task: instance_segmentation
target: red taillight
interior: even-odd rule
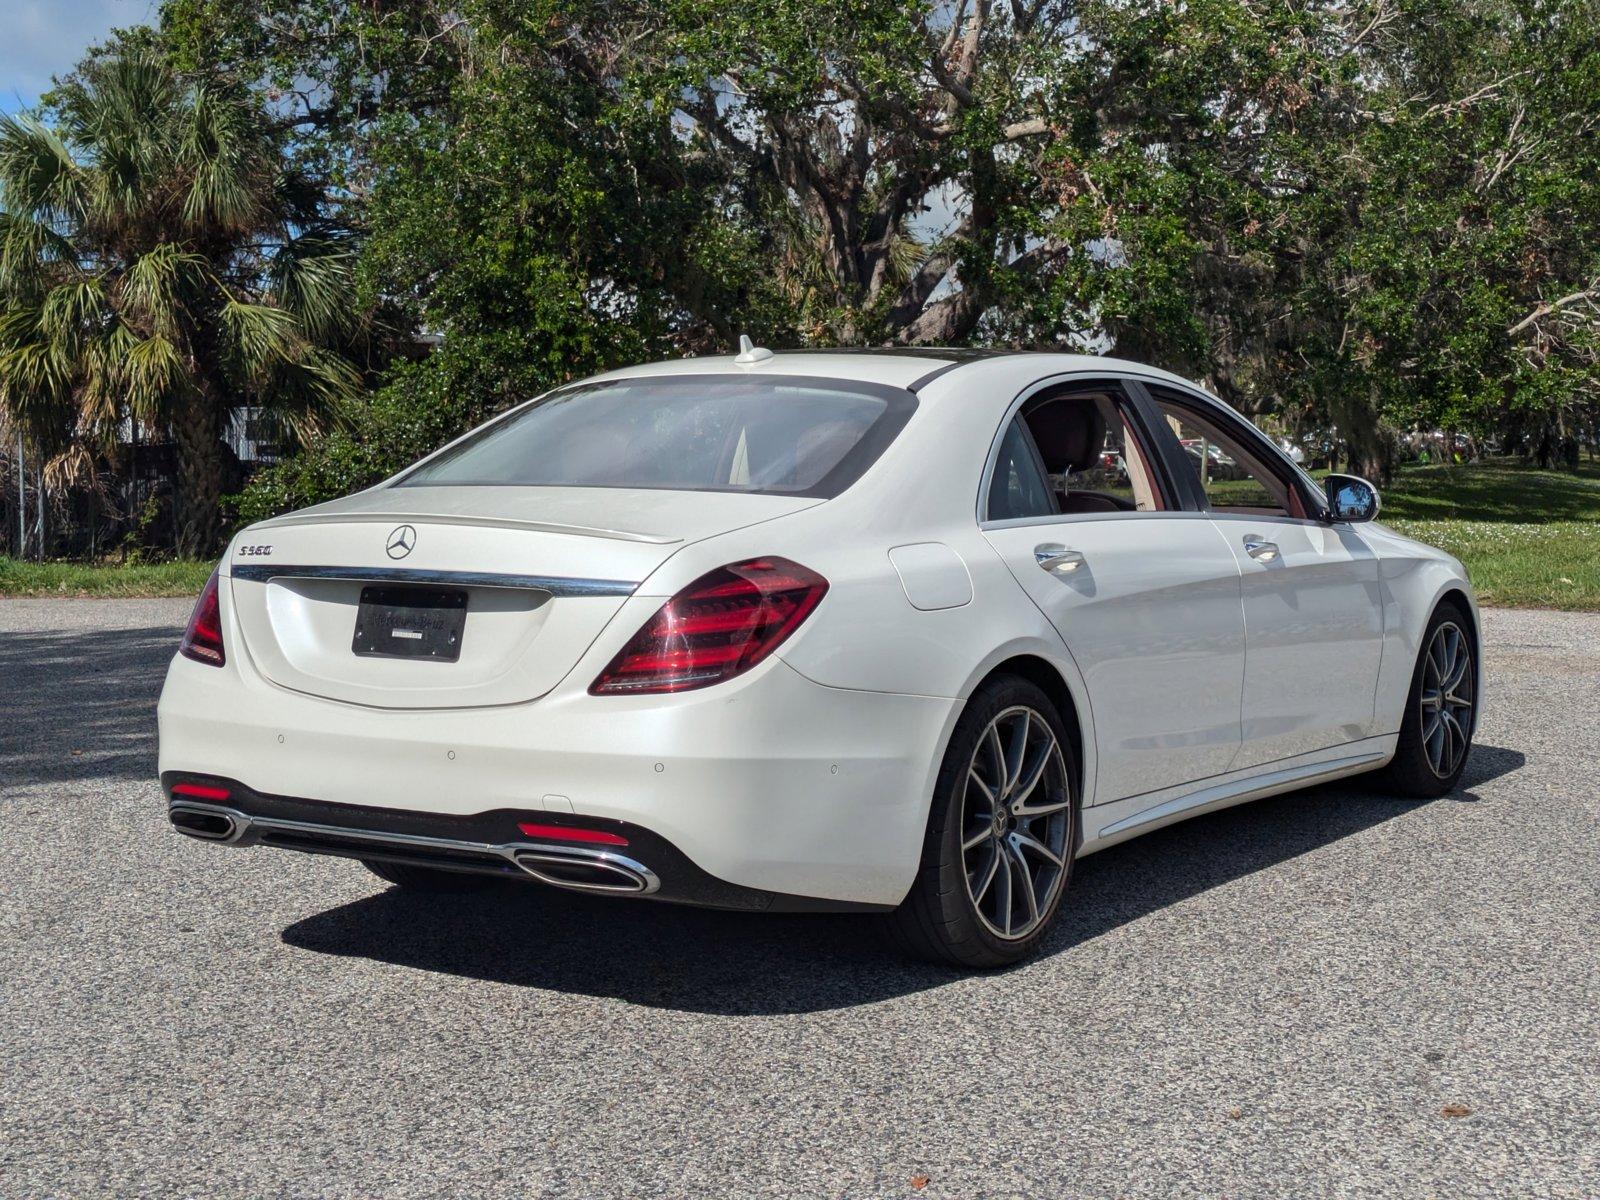
[[[803,622],[829,589],[827,581],[811,570],[779,557],[750,560],[720,568],[694,581],[665,604],[609,664],[588,690],[594,694],[630,694],[676,692],[712,685],[734,677],[763,660]]]
[[[225,665],[225,655],[221,627],[218,573],[213,571],[197,601],[179,649],[179,653],[196,661],[216,666]]]
[[[605,831],[571,827],[529,823],[519,823],[519,829],[525,835],[531,837],[585,843],[624,846],[629,844],[628,840],[622,836]]]
[[[231,792],[226,788],[209,785],[187,783],[174,784],[171,790],[175,796],[183,796],[197,799],[218,801],[230,799]]]

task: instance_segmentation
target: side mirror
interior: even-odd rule
[[[1335,522],[1362,522],[1374,520],[1380,510],[1380,500],[1377,490],[1366,480],[1351,475],[1331,474],[1324,479],[1324,486],[1328,507],[1328,520]]]

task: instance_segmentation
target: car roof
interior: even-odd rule
[[[664,375],[733,374],[806,377],[861,381],[917,391],[932,380],[960,369],[963,380],[990,364],[1014,365],[1020,360],[1035,360],[1038,375],[1089,373],[1129,374],[1194,387],[1177,375],[1143,364],[1103,356],[995,349],[923,347],[780,350],[754,362],[740,362],[735,355],[693,357],[625,367],[594,378],[606,380]]]

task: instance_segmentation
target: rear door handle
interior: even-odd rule
[[[1280,556],[1280,549],[1276,543],[1268,541],[1258,535],[1248,534],[1243,537],[1243,544],[1249,556],[1261,562],[1269,562],[1276,561]]]
[[[1086,565],[1085,556],[1080,552],[1056,543],[1044,543],[1036,546],[1034,552],[1036,561],[1042,569],[1055,574],[1068,574],[1076,571]]]

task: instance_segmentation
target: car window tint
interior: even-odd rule
[[[916,408],[915,397],[896,389],[825,380],[679,376],[611,381],[562,389],[485,428],[398,481],[405,486],[491,485],[650,488],[833,496],[854,480],[879,456]]]
[[[1056,514],[1057,510],[1049,485],[1039,465],[1037,456],[1019,417],[1009,423],[999,449],[990,486],[986,516],[990,520],[1003,520]]]

